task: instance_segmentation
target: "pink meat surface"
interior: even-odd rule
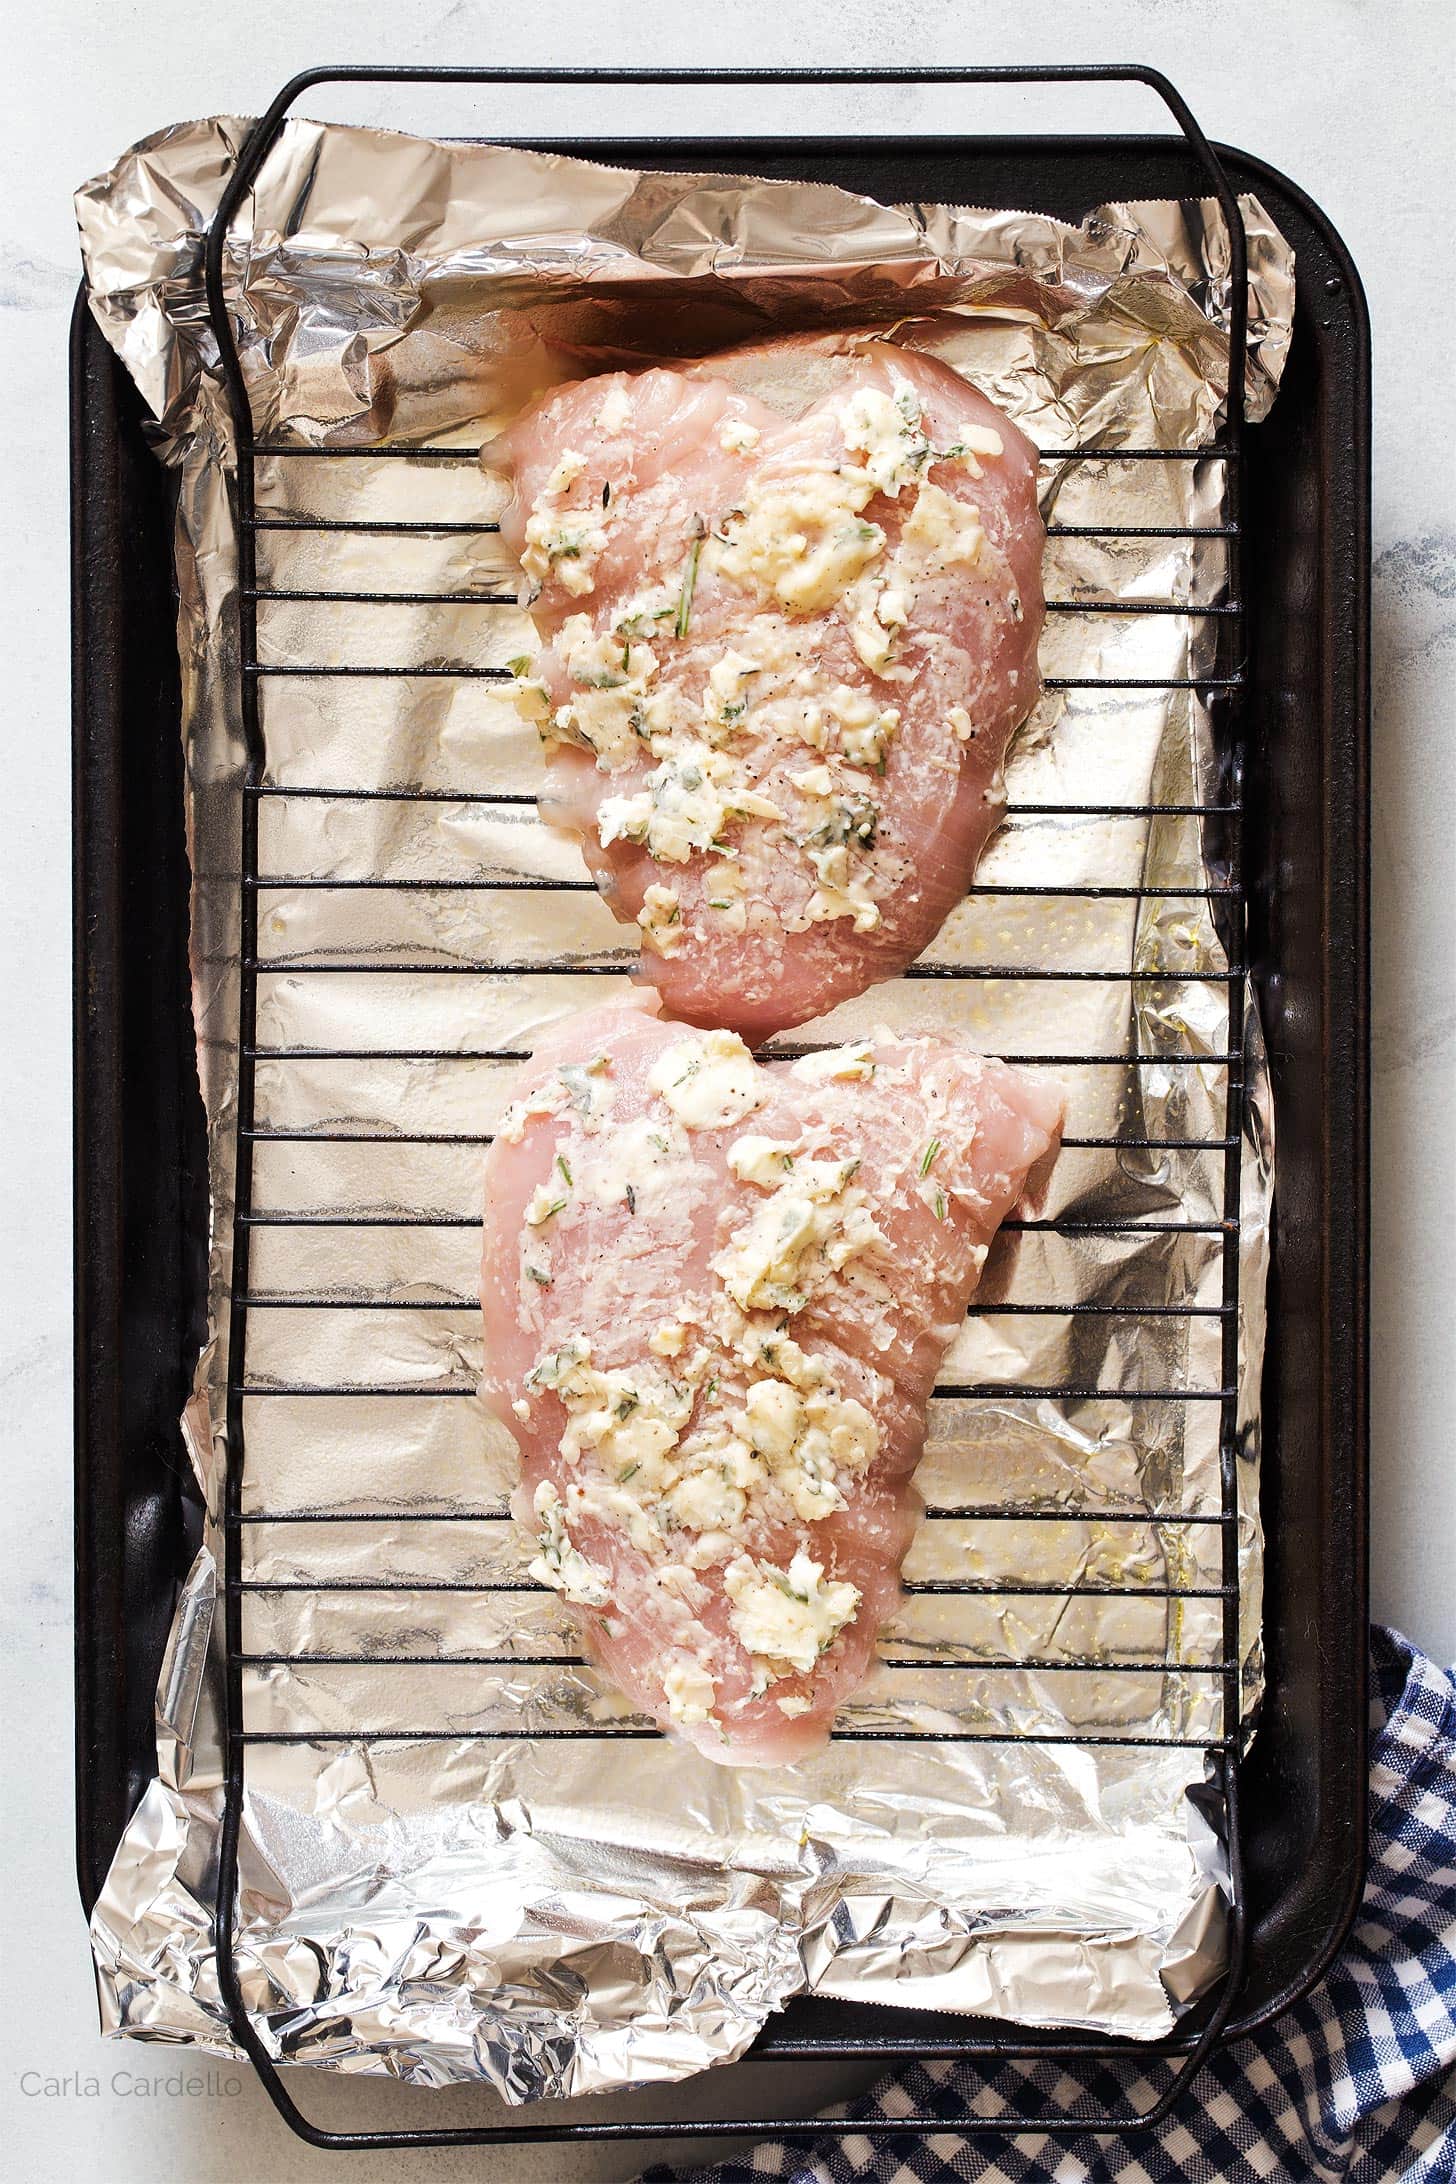
[[[1004,751],[1038,693],[1042,542],[1034,450],[994,406],[940,361],[879,342],[838,360],[833,390],[791,419],[721,377],[733,361],[606,375],[555,389],[486,451],[514,483],[502,535],[521,559],[540,650],[519,665],[518,703],[539,724],[549,752],[543,817],[577,837],[609,907],[643,931],[642,973],[676,1016],[761,1039],[898,973],[928,945],[965,892],[1002,809]]]
[[[576,1016],[542,1048],[486,1159],[482,1292],[486,1345],[483,1399],[518,1441],[523,1472],[514,1512],[538,1543],[531,1573],[575,1605],[589,1655],[640,1710],[726,1764],[787,1764],[823,1744],[835,1710],[861,1683],[901,1594],[898,1573],[921,1512],[913,1487],[934,1376],[977,1282],[990,1240],[1060,1128],[1059,1096],[1009,1067],[940,1038],[876,1039],[788,1065],[757,1064],[737,1036],[663,1021],[645,995]]]

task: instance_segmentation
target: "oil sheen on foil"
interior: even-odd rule
[[[244,1479],[245,1711],[248,1745],[237,1950],[248,2006],[280,2058],[435,2082],[486,2079],[512,2102],[678,2078],[734,2056],[799,1991],[1158,2036],[1220,1967],[1226,1861],[1202,1814],[1203,1740],[1221,1735],[1220,1601],[1220,1564],[1219,1403],[1139,1392],[1219,1388],[1228,1053],[1245,1057],[1240,1344],[1242,1650],[1246,1718],[1259,1694],[1258,1394],[1273,1147],[1258,1022],[1228,972],[1214,907],[1234,877],[1218,822],[1185,811],[1229,801],[1216,692],[1181,686],[1210,672],[1229,575],[1223,462],[1116,460],[1044,465],[1048,597],[1183,610],[1049,614],[1041,662],[1048,687],[1012,752],[1008,820],[930,959],[1113,976],[892,983],[795,1037],[932,1027],[1053,1070],[1068,1096],[1067,1136],[1038,1215],[1091,1226],[1003,1234],[944,1379],[1014,1384],[1004,1398],[936,1401],[919,1488],[934,1510],[1033,1505],[1040,1519],[928,1517],[905,1574],[978,1588],[910,1595],[826,1753],[782,1772],[722,1770],[641,1727],[588,1668],[560,1601],[532,1587],[506,1508],[514,1452],[475,1401],[481,1143],[511,1095],[511,1052],[627,975],[622,932],[582,879],[579,854],[536,820],[539,750],[497,683],[455,674],[264,675],[256,1159]],[[230,285],[259,440],[297,448],[481,442],[555,379],[792,332],[833,347],[871,332],[935,352],[982,386],[1039,445],[1193,449],[1215,443],[1227,364],[1225,238],[1208,205],[1107,205],[1076,228],[1026,213],[887,207],[824,185],[624,171],[553,156],[290,121],[229,247]],[[156,449],[175,474],[198,1054],[212,1153],[211,1328],[183,1429],[210,1521],[179,1605],[157,1696],[158,1772],[126,1832],[92,1922],[105,2026],[116,2033],[228,2046],[211,1945],[221,1767],[216,1561],[224,1452],[236,1071],[241,737],[229,424],[202,302],[201,241],[246,125],[215,120],[165,131],[78,196],[93,311],[156,416]],[[260,457],[259,587],[275,593],[469,594],[463,606],[279,598],[258,608],[265,668],[497,666],[529,647],[493,522],[501,491],[472,458],[397,459]],[[1272,402],[1291,329],[1292,256],[1250,200],[1249,414]],[[1100,1391],[1055,1401],[1014,1383]]]

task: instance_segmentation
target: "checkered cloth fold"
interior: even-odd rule
[[[1053,2139],[1013,2120],[1066,2111],[1078,2102],[1149,2106],[1166,2085],[1168,2066],[1154,2061],[1131,2083],[1096,2065],[1063,2067],[1058,2061],[1007,2062],[985,2079],[952,2063],[916,2063],[851,2107],[847,2122],[815,2144],[759,2143],[748,2156],[692,2174],[697,2184],[1125,2184],[1456,2184],[1456,1673],[1443,1673],[1400,1636],[1377,1628],[1372,1637],[1370,1862],[1361,1910],[1343,1950],[1323,1982],[1257,2038],[1221,2050],[1156,2133]],[[944,2116],[945,2135],[868,2138],[853,2131],[854,2120],[916,2114]],[[956,2131],[970,2116],[1010,2126],[969,2140]],[[642,2184],[669,2184],[675,2172],[656,2168]]]

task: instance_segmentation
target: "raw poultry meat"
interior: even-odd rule
[[[482,1297],[487,1339],[483,1399],[518,1440],[523,1465],[515,1513],[536,1540],[531,1573],[576,1607],[588,1654],[642,1712],[724,1763],[786,1764],[823,1743],[835,1710],[862,1681],[900,1594],[898,1574],[920,1511],[912,1486],[936,1369],[975,1288],[990,1240],[1060,1127],[1056,1092],[946,1039],[882,1037],[782,1064],[757,1063],[737,1035],[664,1021],[645,994],[575,1016],[542,1045],[487,1157]]]
[[[575,835],[614,915],[642,929],[642,971],[676,1016],[761,1039],[899,972],[929,944],[964,893],[1001,811],[1003,754],[1038,693],[1042,539],[1034,452],[1008,420],[946,364],[884,342],[838,359],[832,389],[790,418],[729,382],[730,356],[686,369],[609,374],[555,389],[485,452],[514,483],[502,534],[519,557],[540,649],[515,661],[517,704],[540,726],[549,758],[542,817]]]

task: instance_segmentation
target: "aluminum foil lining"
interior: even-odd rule
[[[975,1583],[972,1594],[913,1594],[827,1753],[792,1770],[730,1772],[661,1739],[623,1739],[624,1703],[582,1667],[559,1601],[532,1588],[506,1510],[513,1450],[476,1403],[479,1146],[511,1092],[510,1051],[626,976],[623,936],[593,894],[471,884],[578,879],[578,854],[536,822],[539,752],[495,685],[461,676],[263,677],[268,780],[261,825],[256,1191],[255,1230],[246,1411],[246,1722],[248,1745],[237,1944],[248,2007],[279,2058],[436,2083],[486,2079],[511,2102],[677,2078],[741,2054],[774,2011],[803,1991],[1156,2037],[1220,1967],[1227,1860],[1208,1815],[1202,1742],[1221,1734],[1220,1617],[1218,1578],[1219,1403],[1150,1392],[1218,1388],[1227,1053],[1245,1057],[1239,1399],[1244,1701],[1259,1693],[1258,1400],[1272,1159],[1268,1085],[1253,1004],[1229,982],[1215,904],[1230,882],[1217,823],[1180,812],[1224,796],[1214,695],[1195,687],[1048,688],[1014,749],[1008,820],[935,958],[1109,976],[894,983],[795,1037],[847,1038],[878,1022],[956,1031],[989,1050],[1055,1059],[1072,1139],[1038,1212],[1095,1226],[1003,1235],[944,1378],[1102,1391],[935,1403],[920,1487],[933,1508],[1034,1505],[1045,1521],[928,1517],[906,1575]],[[1105,206],[1076,228],[1026,213],[883,206],[825,185],[615,170],[556,156],[292,121],[266,164],[228,260],[258,438],[294,447],[478,443],[554,379],[791,331],[835,347],[872,333],[933,350],[985,389],[1042,446],[1200,448],[1216,439],[1226,370],[1227,253],[1215,209],[1200,202]],[[211,1330],[183,1427],[210,1521],[179,1605],[157,1698],[158,1772],[123,1837],[92,1925],[107,2030],[226,2049],[211,1933],[221,1774],[216,1522],[224,1463],[239,945],[237,584],[226,415],[202,299],[200,245],[246,125],[184,124],[141,145],[77,199],[93,312],[155,413],[158,454],[175,469],[198,1060],[212,1149]],[[1182,613],[1049,615],[1045,676],[1178,685],[1209,671],[1228,579],[1223,462],[1107,459],[1046,467],[1051,599],[1174,604]],[[490,532],[501,490],[474,461],[261,457],[260,584],[273,592],[509,593],[515,576]],[[515,608],[309,600],[260,606],[264,665],[489,665],[528,648]],[[1272,401],[1291,331],[1292,254],[1250,199],[1249,412]],[[317,528],[335,519],[456,524],[432,533]]]

